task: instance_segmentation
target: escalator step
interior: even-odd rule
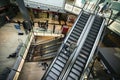
[[[87,57],[89,54],[87,51],[83,50],[81,50],[81,53],[86,55]]]
[[[86,60],[81,57],[77,57],[77,61],[78,60],[84,64],[86,61]]]
[[[91,31],[88,33],[91,34],[94,36],[96,36],[96,33]]]
[[[89,16],[89,14],[82,14],[81,17],[88,18]]]
[[[47,76],[46,80],[56,80],[50,76]]]
[[[75,43],[77,42],[70,39],[67,41],[70,43],[74,42]]]
[[[84,25],[88,22],[83,23],[85,22],[79,21],[78,21],[77,25],[82,26],[86,26]]]
[[[54,68],[60,70],[58,71],[62,71],[62,66],[61,68],[58,64],[54,64],[53,66]]]
[[[101,23],[95,23],[92,25],[97,27],[95,28],[98,29],[100,27]]]
[[[83,54],[79,54],[79,56],[85,59],[87,59],[87,56]]]
[[[96,33],[98,33],[98,30],[97,30],[93,28],[89,31]]]
[[[89,15],[88,17],[85,17],[81,16],[79,20],[81,19],[86,20],[88,20]]]
[[[83,28],[84,25],[80,24],[78,24],[74,27],[77,28],[80,30],[83,30],[84,26]]]
[[[86,23],[86,20],[82,19],[80,19],[78,20],[84,23]]]
[[[82,50],[84,50],[85,53],[86,51],[89,55],[89,50],[87,50],[83,45]]]
[[[60,75],[60,72],[56,69],[53,67],[52,67],[51,71],[55,73],[57,76]]]
[[[58,71],[58,73],[62,70],[60,68],[62,67],[57,67],[57,68],[55,67],[59,65],[56,65],[52,67],[54,68],[54,69]]]
[[[64,63],[66,63],[67,60],[64,60],[66,59],[60,56],[57,58]]]
[[[49,74],[49,76],[56,80],[57,80],[58,76],[54,74],[54,73],[50,71]]]
[[[93,46],[89,44],[85,41],[85,44],[83,44],[89,48],[91,48]]]
[[[70,43],[73,42],[77,42],[78,40],[76,38],[76,40],[72,38],[68,38],[68,41],[66,41]]]
[[[72,38],[73,35],[69,37],[70,40],[77,41],[77,38],[76,40],[73,36]]]
[[[83,26],[85,25],[81,24],[76,24],[75,28],[77,28],[81,30],[83,30]]]
[[[80,27],[85,26],[86,22],[84,24],[82,21],[78,21],[77,25],[82,26]]]
[[[93,25],[92,29],[95,30],[99,30],[100,28],[101,23],[100,25],[96,24],[93,24]]]
[[[77,41],[79,37],[78,35],[71,34],[73,35],[70,35],[70,37],[75,38]]]
[[[83,68],[84,67],[83,63],[79,62],[81,61],[76,60],[75,64],[76,62],[76,66],[77,65]]]
[[[71,32],[74,33],[70,35],[73,35],[79,36],[80,34],[77,32],[75,31]]]
[[[77,69],[79,72],[82,72],[82,68],[79,66],[75,64],[74,64],[73,68]]]
[[[68,75],[67,80],[75,80],[69,76]]]
[[[84,41],[88,44],[92,46],[94,44],[89,40]]]
[[[82,31],[77,28],[75,28],[74,31],[78,32],[80,35],[81,32]]]
[[[79,27],[76,27],[74,30],[80,33],[82,32],[83,28]]]
[[[97,37],[93,35],[88,35],[88,37],[90,37],[94,39]]]
[[[94,38],[90,37],[87,37],[87,40],[91,41],[91,44],[94,40]]]
[[[91,50],[91,49],[84,46],[81,48],[88,52],[92,51]]]
[[[76,39],[80,38],[79,37],[75,35],[72,35],[70,36]]]
[[[103,22],[100,20],[95,20],[94,23],[97,24],[101,24]]]
[[[65,54],[61,54],[59,55],[66,59],[68,59],[68,55],[67,57]]]
[[[56,60],[56,64],[60,65],[62,68],[63,68],[65,64],[61,61],[60,60]]]
[[[76,27],[72,32],[73,32],[73,35],[75,31],[76,33],[74,34],[80,35],[81,29],[80,32],[78,28],[78,31]],[[72,35],[72,34],[71,33],[71,35]]]
[[[73,73],[72,72],[68,75],[71,76],[74,80],[78,80],[79,77]]]
[[[73,68],[72,69],[71,71],[78,76],[79,76],[80,72],[77,70]]]

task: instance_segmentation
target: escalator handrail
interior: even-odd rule
[[[99,42],[99,40],[102,34],[104,27],[105,23],[105,19],[104,18],[101,26],[101,27],[99,31],[96,39],[91,51],[88,59],[83,71],[82,75],[83,77],[82,76],[80,80],[83,80],[85,71],[87,70],[88,66],[89,65],[91,61],[93,56],[94,56],[94,53]]]

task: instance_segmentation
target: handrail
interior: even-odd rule
[[[30,33],[27,38],[25,42],[25,43],[27,46],[28,47],[22,46],[22,47],[19,52],[19,55],[12,69],[7,78],[7,80],[17,80],[19,76],[20,73],[25,61],[25,59],[27,55],[27,53],[29,49],[29,47],[31,43],[33,38],[33,34],[31,33]]]
[[[111,25],[112,24],[112,22],[110,22],[110,19],[112,18],[112,15],[113,15],[113,10],[112,9],[109,10],[111,11],[107,24],[107,26]],[[113,19],[113,21],[115,20]],[[110,22],[110,23],[109,23]]]

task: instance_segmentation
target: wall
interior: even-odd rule
[[[39,3],[46,4],[59,7],[63,7],[64,5],[65,0],[28,0],[31,1],[38,2]]]

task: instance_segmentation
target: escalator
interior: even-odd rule
[[[91,17],[90,13],[87,13],[83,11],[81,11],[80,15],[79,15],[77,20],[76,21],[76,22],[69,33],[64,42],[61,46],[56,57],[51,64],[43,77],[42,80],[56,80],[60,77],[62,73],[65,69],[63,69],[69,65],[66,64],[69,64],[69,60],[71,60],[71,57],[72,59],[74,53],[76,49],[76,48],[72,51],[74,52],[69,52],[69,50],[65,48],[72,46],[69,44],[74,43],[74,45],[78,45],[79,41],[80,43],[79,38],[83,36],[85,35],[83,35],[85,30],[86,30],[86,26],[87,26],[91,18]]]
[[[46,55],[47,54],[56,53],[62,43],[63,39],[64,38],[57,38],[59,39],[55,39],[51,41],[41,44],[36,47],[37,48],[39,49],[41,54]]]
[[[62,41],[63,38],[62,37],[58,37],[56,40],[56,38],[52,38],[47,40],[38,42],[34,44],[31,45],[36,45],[34,46],[39,47],[41,44],[48,45],[54,44],[56,42]]]
[[[42,47],[41,52],[44,54],[49,54],[51,52],[57,52],[58,49],[62,43],[63,42],[58,42],[60,43],[56,43],[52,45]]]
[[[104,25],[104,18],[102,17],[96,16],[94,21],[87,36],[86,37],[86,38],[83,45],[82,46],[78,53],[76,53],[69,66],[67,70],[62,79],[63,80],[79,80],[83,79],[85,71],[87,68],[93,56],[97,46],[100,39],[100,37],[103,31]]]
[[[31,46],[35,46],[34,49],[34,58],[37,58],[37,60],[44,60],[54,58],[61,44],[62,44],[63,38],[54,38],[56,39],[52,39],[44,42],[44,41],[41,43],[34,44]],[[32,51],[32,53],[33,53],[33,52]]]
[[[47,45],[45,46],[40,49],[41,53],[40,52],[42,60],[45,59],[50,59],[55,57],[59,48],[62,43],[62,40],[61,42],[53,43],[55,44]]]

